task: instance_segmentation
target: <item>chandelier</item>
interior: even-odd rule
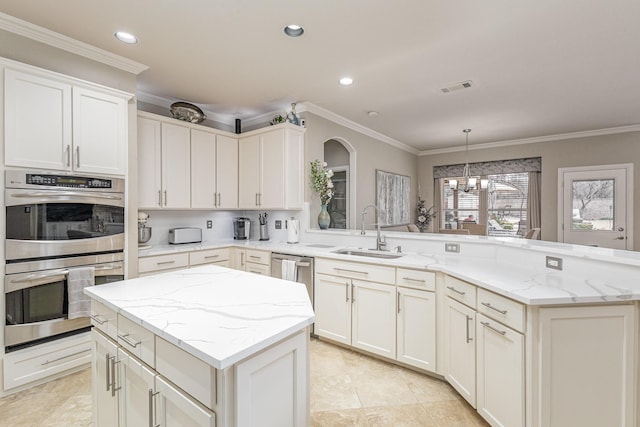
[[[480,185],[478,185],[478,178],[474,176],[471,176],[470,166],[468,160],[468,139],[471,129],[463,129],[463,134],[464,132],[466,137],[465,150],[465,164],[463,170],[463,179],[459,184],[457,179],[449,179],[449,185],[452,190],[460,190],[465,192],[469,192],[469,191],[488,187],[488,179],[480,179]]]

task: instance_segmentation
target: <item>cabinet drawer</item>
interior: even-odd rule
[[[263,275],[270,276],[270,270],[271,272],[270,266],[266,265],[258,264],[251,262],[247,262],[246,265],[245,271],[257,274]]]
[[[217,263],[223,261],[229,260],[229,248],[219,248],[217,249],[213,249],[193,252],[189,253],[189,265],[192,266],[213,263]]]
[[[476,286],[448,275],[445,278],[445,294],[450,297],[466,305],[475,309],[476,307]]]
[[[139,258],[139,273],[159,271],[183,268],[189,267],[189,253],[181,253],[177,254],[162,255]]]
[[[396,271],[396,285],[404,287],[424,290],[435,291],[435,273],[421,270],[415,270],[399,268]]]
[[[26,384],[75,368],[84,364],[90,364],[92,359],[90,333],[87,332],[12,352],[5,355],[3,360],[4,380],[4,391]]]
[[[525,307],[520,303],[486,290],[482,289],[478,289],[477,298],[477,311],[520,332],[524,332],[525,324]]]
[[[115,311],[92,298],[91,303],[91,312],[90,316],[92,325],[108,336],[115,340],[117,339],[117,315]]]
[[[345,262],[346,261],[338,261],[334,259],[321,259],[316,259],[316,273],[322,273],[337,276],[390,284],[395,284],[396,276],[395,268],[370,264]]]
[[[118,344],[150,366],[154,368],[154,334],[140,325],[121,315],[118,315],[118,329],[117,340]]]
[[[206,363],[169,342],[161,338],[156,336],[156,348],[157,352],[156,363],[156,371],[161,375],[169,380],[188,393],[210,409],[214,409],[216,402],[216,369]]]
[[[246,249],[246,256],[247,254],[246,261],[249,263],[253,263],[266,265],[270,265],[271,252],[267,251],[263,251],[250,249]]]

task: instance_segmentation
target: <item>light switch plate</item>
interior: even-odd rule
[[[445,252],[449,252],[458,253],[460,252],[460,245],[456,243],[445,243]]]

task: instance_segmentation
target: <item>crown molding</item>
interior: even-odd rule
[[[137,75],[149,68],[148,66],[113,53],[44,28],[28,22],[0,12],[0,29],[61,49],[78,55]]]
[[[300,105],[304,105],[307,111],[324,118],[335,123],[343,126],[365,135],[382,142],[416,155],[420,154],[417,149],[380,133],[343,117],[328,110],[309,102],[304,102]]]
[[[582,138],[632,132],[640,131],[640,124],[625,126],[567,133],[528,138],[487,143],[470,145],[468,150],[476,150],[528,144]],[[418,155],[423,156],[442,154],[465,151],[465,146],[420,151]]]

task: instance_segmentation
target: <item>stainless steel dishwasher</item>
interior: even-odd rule
[[[271,256],[271,276],[273,277],[282,278],[282,260],[290,260],[296,262],[297,276],[297,282],[303,283],[307,288],[311,303],[314,304],[314,258],[273,252]]]

